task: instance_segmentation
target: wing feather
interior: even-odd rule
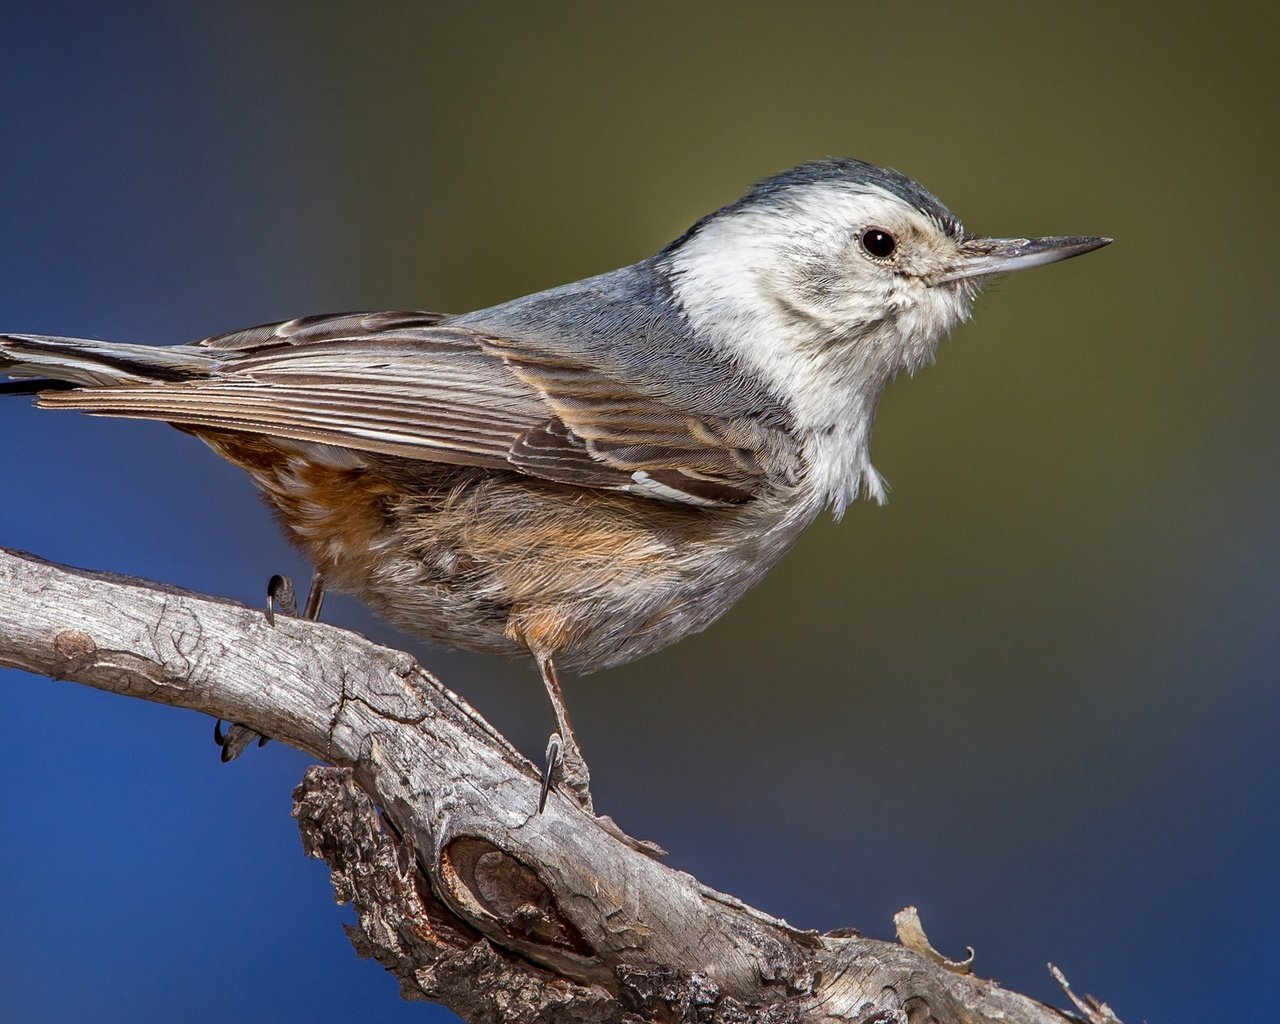
[[[623,490],[650,498],[702,505],[737,504],[794,481],[795,467],[781,431],[749,416],[707,416],[560,350],[470,326],[454,325],[438,314],[394,312],[311,317],[234,332],[192,344],[208,352],[203,375],[177,380],[134,381],[42,393],[41,404],[102,414],[163,420],[188,427],[234,430],[330,444],[405,458],[518,470],[530,476],[583,487]]]

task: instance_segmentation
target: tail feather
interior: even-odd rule
[[[15,379],[5,387],[5,393],[30,394],[33,390],[58,389],[60,383],[38,388],[34,386],[49,381],[90,388],[125,384],[181,381],[203,376],[217,354],[195,346],[164,347],[34,335],[0,334],[0,373]]]
[[[77,386],[70,382],[45,378],[32,378],[23,380],[0,381],[0,395],[11,395],[34,396],[46,391],[65,390],[73,389]]]

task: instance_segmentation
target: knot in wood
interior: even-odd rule
[[[68,629],[60,632],[53,638],[53,647],[56,653],[69,660],[83,658],[96,653],[97,649],[96,643],[90,635],[82,631],[74,629]]]
[[[442,877],[455,900],[474,915],[496,921],[510,937],[586,957],[595,957],[594,952],[571,922],[562,914],[551,891],[528,865],[486,840],[473,837],[460,837],[450,842],[441,859]]]

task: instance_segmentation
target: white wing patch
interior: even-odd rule
[[[631,473],[632,484],[622,488],[628,492],[665,500],[705,507],[721,507],[723,503],[684,492],[653,479],[647,472],[641,470]]]

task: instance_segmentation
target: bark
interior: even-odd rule
[[[821,935],[796,929],[662,864],[658,848],[628,838],[610,820],[591,816],[563,794],[553,793],[543,814],[537,815],[538,771],[479,715],[407,656],[337,627],[277,616],[273,627],[260,610],[150,582],[72,569],[0,548],[0,664],[236,721],[321,759],[295,790],[295,810],[307,852],[329,863],[338,899],[354,903],[359,919],[348,935],[359,954],[375,958],[398,977],[404,998],[438,1001],[472,1022],[788,1022],[1061,1024],[1072,1020],[1119,1024],[1106,1004],[1076,998],[1056,971],[1079,1016],[1059,1011],[971,974],[971,960],[951,962],[933,950],[910,907],[896,918],[900,945],[844,932]]]

